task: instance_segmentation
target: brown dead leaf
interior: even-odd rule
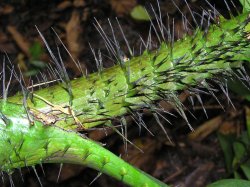
[[[204,186],[204,184],[206,180],[209,176],[209,173],[213,170],[215,166],[214,163],[210,162],[207,162],[209,163],[205,163],[198,166],[200,167],[198,167],[186,177],[185,182],[185,186],[188,187],[200,187]]]
[[[118,16],[123,16],[129,14],[131,11],[137,4],[136,0],[111,0],[110,2],[113,10],[115,11]]]
[[[72,6],[72,2],[70,1],[64,1],[60,3],[59,3],[56,8],[57,11],[62,11]]]
[[[184,172],[187,168],[188,167],[184,167],[182,168],[177,168],[177,170],[172,174],[165,179],[164,180],[164,181],[162,182],[169,183],[169,181],[173,181],[173,180]],[[160,166],[158,166],[160,169],[163,168],[164,165],[160,163],[161,164],[157,164]]]
[[[84,7],[85,5],[85,0],[74,0],[73,5],[75,7],[79,8],[80,7]]]
[[[193,132],[189,133],[188,137],[190,140],[201,141],[205,138],[210,134],[216,130],[222,122],[223,121],[223,117],[221,116],[216,116],[218,117],[212,118],[212,119],[207,121],[200,126]]]
[[[89,132],[88,138],[89,137],[91,139],[96,140],[94,141],[99,141],[108,136],[114,133],[114,130],[111,128],[107,128],[105,129],[100,129]]]
[[[240,132],[240,127],[239,123],[238,125],[236,121],[232,120],[231,121],[227,121],[223,122],[224,123],[220,126],[219,131],[222,134],[239,134]]]
[[[66,26],[66,38],[69,50],[74,59],[78,59],[79,55],[80,52],[82,47],[80,44],[80,35],[82,32],[81,26],[80,23],[80,16],[78,12],[77,11],[73,11],[70,19]]]
[[[242,120],[238,120],[241,119],[242,111],[243,110],[236,110],[238,111],[232,110],[234,111],[229,112],[227,117],[226,119],[228,120],[223,121],[223,122],[220,126],[218,130],[221,133],[226,135],[227,134],[234,134],[239,135],[241,133],[242,123],[246,124]]]
[[[7,54],[16,53],[17,52],[16,47],[13,43],[14,42],[10,42],[2,43],[0,41],[0,49],[7,53]]]
[[[181,6],[182,0],[174,0],[174,4],[172,1],[173,0],[167,0],[162,2],[162,6],[160,7],[162,12],[163,14],[163,12],[167,12],[167,13],[172,15],[176,13],[176,11],[178,11],[178,9],[176,7],[176,6],[179,7]]]
[[[153,163],[154,162],[150,161],[153,157],[154,152],[158,149],[160,144],[155,139],[147,138],[139,138],[134,140],[133,139],[133,143],[143,151],[143,153],[132,145],[129,144],[128,147],[128,151],[126,152],[130,153],[128,155],[124,153],[124,148],[125,147],[121,146],[121,152],[123,156],[124,154],[124,159],[133,165],[139,168],[147,170],[148,168],[150,163],[153,164]]]
[[[210,145],[207,145],[203,143],[195,141],[189,141],[188,143],[192,148],[192,152],[196,154],[195,155],[205,158],[205,157],[210,158],[212,157],[210,156],[216,155],[217,149],[216,151],[215,147],[211,147]]]
[[[5,6],[0,6],[0,15],[6,15],[12,13],[14,9],[14,7],[10,5],[3,5]]]
[[[73,10],[71,17],[69,21],[66,25],[65,27],[66,33],[66,40],[68,45],[68,49],[71,55],[76,63],[78,61],[80,54],[80,52],[84,50],[84,45],[81,44],[81,42],[80,35],[83,33],[82,28],[80,22],[80,13],[75,10],[74,12]],[[65,66],[70,66],[74,71],[75,72],[83,73],[83,75],[86,71],[86,66],[83,64],[81,64],[81,67],[80,67],[74,63],[66,63]]]
[[[7,29],[8,31],[12,36],[18,46],[22,51],[25,55],[29,57],[30,55],[29,51],[30,45],[30,44],[27,40],[27,39],[23,37],[21,33],[15,28],[17,27],[11,26],[7,26]]]
[[[0,32],[0,43],[3,43],[8,41],[9,39],[5,33],[4,32]]]

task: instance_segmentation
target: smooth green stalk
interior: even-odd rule
[[[66,162],[86,165],[108,174],[132,186],[165,186],[162,183],[129,165],[96,143],[81,136],[74,131],[91,128],[103,124],[109,124],[112,120],[130,112],[145,107],[151,109],[154,113],[155,107],[153,103],[161,99],[165,99],[176,106],[177,110],[182,111],[179,101],[176,96],[178,92],[196,86],[202,86],[210,90],[206,80],[230,75],[232,70],[241,68],[244,61],[250,62],[250,49],[249,38],[250,26],[247,13],[230,20],[224,20],[218,25],[211,26],[206,35],[202,30],[197,30],[193,36],[188,36],[174,43],[174,46],[163,43],[158,50],[150,52],[146,51],[140,56],[134,57],[128,61],[98,73],[91,74],[88,78],[81,78],[53,86],[28,93],[26,99],[21,93],[1,102],[0,141],[0,170],[8,172],[26,166],[31,166],[41,163],[62,163]]]

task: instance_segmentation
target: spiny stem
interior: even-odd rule
[[[247,13],[230,20],[222,20],[220,25],[212,25],[206,33],[197,29],[194,36],[188,36],[176,42],[172,48],[163,42],[158,50],[152,52],[146,51],[140,56],[134,57],[130,60],[122,64],[104,70],[100,73],[91,74],[87,79],[83,77],[70,82],[70,86],[67,90],[64,83],[35,91],[29,93],[29,97],[27,100],[27,106],[31,109],[37,111],[37,115],[49,114],[55,121],[53,124],[65,129],[88,129],[108,122],[133,110],[144,108],[149,108],[151,103],[161,99],[166,99],[170,102],[176,103],[176,95],[179,91],[187,89],[191,87],[200,86],[210,90],[209,86],[205,80],[227,76],[231,73],[232,69],[240,69],[243,61],[250,61],[250,52],[249,35],[250,27],[248,14]],[[22,104],[23,96],[24,95],[21,94],[8,98],[8,101],[15,103]],[[176,104],[176,108],[182,113],[180,105]],[[34,118],[40,118],[35,115]],[[70,89],[70,95],[68,90]],[[69,103],[72,103],[70,107]]]

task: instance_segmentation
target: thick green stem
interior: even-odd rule
[[[53,86],[30,93],[27,103],[28,108],[38,111],[33,111],[34,115],[39,118],[44,114],[50,114],[50,122],[65,129],[75,129],[81,127],[87,129],[107,122],[132,110],[139,109],[146,106],[154,101],[164,98],[171,100],[177,92],[198,85],[206,86],[204,80],[216,77],[221,76],[235,68],[241,67],[243,61],[250,61],[250,52],[249,35],[250,27],[248,14],[244,14],[233,19],[221,21],[220,25],[212,25],[206,35],[202,30],[197,30],[193,36],[188,36],[178,41],[172,46],[163,43],[158,50],[151,52],[145,51],[141,56],[135,57],[121,65],[117,65],[98,73],[90,74],[88,78],[79,78],[70,82],[71,87],[67,88],[64,84]],[[7,98],[9,102],[23,104],[23,95],[22,94]],[[67,108],[66,112],[57,106]],[[69,88],[72,94],[69,94]]]
[[[146,174],[130,165],[100,145],[93,141],[82,137],[81,134],[71,131],[64,130],[55,126],[46,126],[38,121],[32,121],[32,123],[28,120],[26,111],[23,106],[5,102],[1,102],[1,113],[2,119],[0,123],[0,156],[0,170],[9,172],[16,168],[21,168],[27,166],[32,166],[41,163],[68,163],[85,165],[98,170],[103,173],[106,173],[128,185],[141,187],[152,186],[168,186],[156,179]]]

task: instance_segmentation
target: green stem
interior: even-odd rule
[[[70,88],[62,84],[57,85],[35,91],[29,95],[27,102],[27,106],[31,109],[37,110],[36,115],[49,113],[50,117],[54,119],[52,123],[65,129],[88,129],[108,122],[113,119],[128,113],[129,111],[139,109],[148,105],[154,101],[161,99],[173,100],[178,92],[194,86],[201,85],[206,87],[205,80],[217,77],[229,76],[225,73],[230,73],[232,69],[241,67],[243,61],[250,61],[250,52],[249,35],[250,27],[248,15],[247,13],[230,20],[223,20],[219,26],[215,25],[211,25],[206,36],[202,30],[197,30],[194,36],[188,36],[178,41],[172,46],[163,43],[158,50],[152,52],[146,51],[140,56],[135,57],[121,65],[117,65],[105,70],[100,73],[93,73],[87,78],[79,78],[70,82]],[[9,98],[8,101],[19,104],[23,104],[23,93]],[[58,106],[66,108],[70,111],[66,113],[58,110]]]
[[[165,184],[135,168],[124,161],[123,160],[93,141],[82,137],[81,134],[71,131],[66,131],[55,126],[46,126],[38,121],[33,121],[32,125],[28,119],[26,112],[23,106],[5,102],[1,102],[1,112],[2,120],[0,124],[0,142],[1,140],[0,149],[0,156],[1,170],[9,172],[15,168],[21,168],[27,166],[32,166],[41,163],[68,163],[84,165],[98,170],[102,173],[106,173],[128,185],[141,187],[166,186]]]

